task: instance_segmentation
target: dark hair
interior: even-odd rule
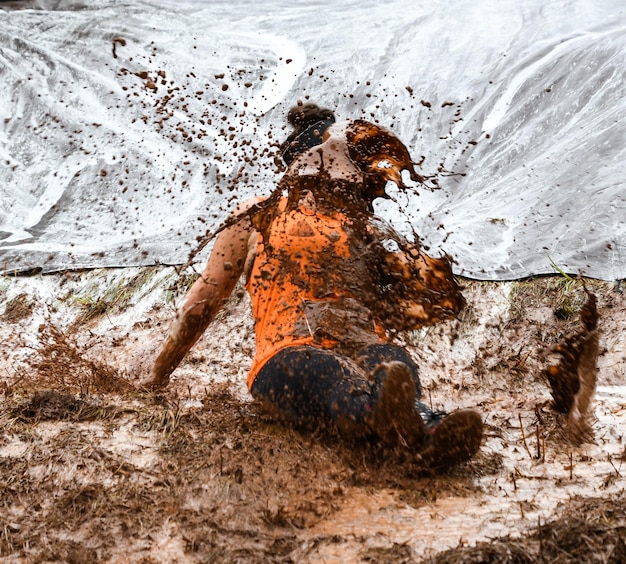
[[[332,110],[320,107],[314,103],[300,104],[291,108],[288,113],[287,120],[295,129],[281,145],[280,150],[281,156],[287,165],[291,164],[297,155],[313,147],[322,143],[324,133],[335,121],[335,117]]]
[[[299,104],[291,108],[288,113],[287,118],[288,123],[293,126],[296,130],[301,130],[317,122],[329,120],[330,121],[335,122],[335,116],[332,110],[325,108],[321,108],[317,105],[313,103],[308,103],[306,104]]]

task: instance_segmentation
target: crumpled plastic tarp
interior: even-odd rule
[[[457,274],[482,279],[511,279],[561,270],[604,279],[626,278],[626,15],[621,2],[463,1],[419,5],[411,0],[336,2],[323,7],[304,1],[54,1],[0,2],[0,260],[3,272],[45,271],[110,266],[184,263],[206,233],[212,233],[239,201],[255,194],[269,194],[282,174],[276,163],[277,146],[288,134],[285,113],[299,99],[335,108],[338,119],[365,118],[392,129],[407,145],[428,183],[403,192],[389,188],[394,198],[376,209],[408,236],[418,236],[431,253],[446,252],[454,258]],[[202,262],[211,245],[195,258]]]

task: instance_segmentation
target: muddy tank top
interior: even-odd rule
[[[351,255],[349,240],[350,219],[339,211],[329,214],[301,205],[295,209],[279,213],[272,222],[265,239],[260,235],[255,259],[245,285],[251,298],[256,334],[256,353],[247,383],[250,389],[256,376],[266,361],[282,348],[307,344],[335,350],[347,355],[366,345],[384,340],[384,330],[378,321],[372,318],[370,311],[357,300],[355,279],[360,277],[354,265],[359,263]]]

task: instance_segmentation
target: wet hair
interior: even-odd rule
[[[291,108],[288,113],[287,120],[295,129],[288,138],[281,144],[280,151],[282,158],[287,165],[291,164],[297,155],[313,147],[322,143],[324,133],[335,121],[334,113],[331,109],[321,108],[317,104],[310,103],[305,104],[299,104]]]
[[[311,103],[299,104],[291,108],[288,113],[287,118],[288,123],[293,126],[296,130],[301,131],[309,126],[321,121],[328,121],[335,122],[335,116],[333,111],[329,109],[319,107],[317,104]]]

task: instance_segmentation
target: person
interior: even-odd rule
[[[304,136],[293,135],[285,147],[289,165],[276,189],[268,198],[254,198],[239,205],[218,235],[204,271],[187,294],[144,386],[154,389],[165,386],[176,367],[212,321],[244,274],[255,324],[256,350],[247,382],[250,392],[266,409],[294,425],[331,427],[347,438],[375,441],[407,452],[427,468],[444,469],[468,460],[479,450],[483,428],[480,414],[465,409],[448,414],[431,411],[422,401],[418,366],[406,349],[394,342],[400,333],[458,315],[465,301],[453,276],[449,257],[431,258],[418,245],[409,242],[373,213],[373,199],[386,196],[386,183],[392,181],[406,189],[401,173],[406,170],[412,179],[420,179],[402,142],[391,131],[363,120],[335,123],[334,115],[311,105],[290,110],[290,120]],[[309,128],[316,123],[314,136]]]

